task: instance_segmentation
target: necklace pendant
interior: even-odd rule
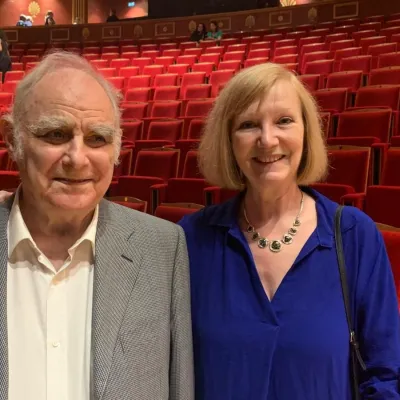
[[[260,236],[258,232],[254,232],[252,236],[252,240],[254,241],[258,241],[260,238]]]
[[[292,243],[293,241],[293,237],[291,235],[287,234],[286,233],[283,237],[282,242],[286,245],[288,245]]]
[[[262,249],[266,248],[268,244],[268,240],[265,238],[260,238],[258,241],[258,247]]]
[[[282,247],[281,241],[276,240],[272,240],[274,241],[270,242],[269,248],[271,251],[276,253],[281,251]]]
[[[293,228],[290,228],[288,232],[290,234],[288,235],[295,236],[297,234],[298,230],[296,228],[292,227]]]
[[[293,225],[296,227],[299,227],[301,224],[300,220],[297,218],[296,218]]]
[[[249,225],[247,228],[247,232],[250,233],[254,233],[255,231],[253,226]]]

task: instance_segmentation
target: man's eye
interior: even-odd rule
[[[46,141],[57,143],[61,143],[67,140],[68,140],[69,136],[64,132],[60,130],[57,130],[46,133],[43,137]]]
[[[107,141],[103,136],[99,135],[90,135],[92,136],[88,136],[85,140],[90,146],[95,147],[100,147],[106,144],[107,142]]]
[[[250,121],[245,121],[240,124],[238,129],[241,130],[253,129],[254,128],[257,126],[254,122]]]

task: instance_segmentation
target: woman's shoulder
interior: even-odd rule
[[[369,236],[375,236],[378,231],[376,224],[370,217],[358,208],[351,206],[343,206],[342,210],[341,225],[341,230],[342,234],[350,233],[351,232],[357,236],[364,233]],[[339,205],[316,191],[312,190],[306,190],[312,196],[316,202],[317,212],[319,219],[318,223],[324,224],[326,223],[333,228],[336,211]]]
[[[184,230],[187,235],[195,232],[198,233],[207,230],[211,230],[217,227],[230,227],[235,223],[236,217],[236,207],[239,200],[237,195],[231,199],[223,203],[215,205],[207,206],[200,210],[192,214],[183,217],[178,223]]]
[[[192,229],[199,230],[197,229],[205,228],[210,225],[211,221],[214,219],[213,217],[218,215],[223,207],[221,204],[217,205],[207,206],[199,210],[192,214],[184,216],[178,223],[185,231],[189,231]]]

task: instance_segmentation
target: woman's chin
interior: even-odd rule
[[[290,179],[290,175],[285,171],[270,171],[260,174],[256,179],[257,181],[262,182],[278,182],[276,183],[282,182],[282,183]]]

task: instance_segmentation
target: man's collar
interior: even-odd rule
[[[13,197],[11,205],[11,209],[8,221],[8,257],[10,257],[18,244],[24,240],[28,240],[39,253],[40,251],[32,237],[26,225],[22,215],[19,203],[20,193],[21,188],[19,187]],[[99,211],[99,206],[97,205],[92,219],[90,223],[83,234],[74,244],[69,250],[75,250],[83,241],[87,240],[91,243],[93,254],[95,254],[95,245],[96,233]]]

